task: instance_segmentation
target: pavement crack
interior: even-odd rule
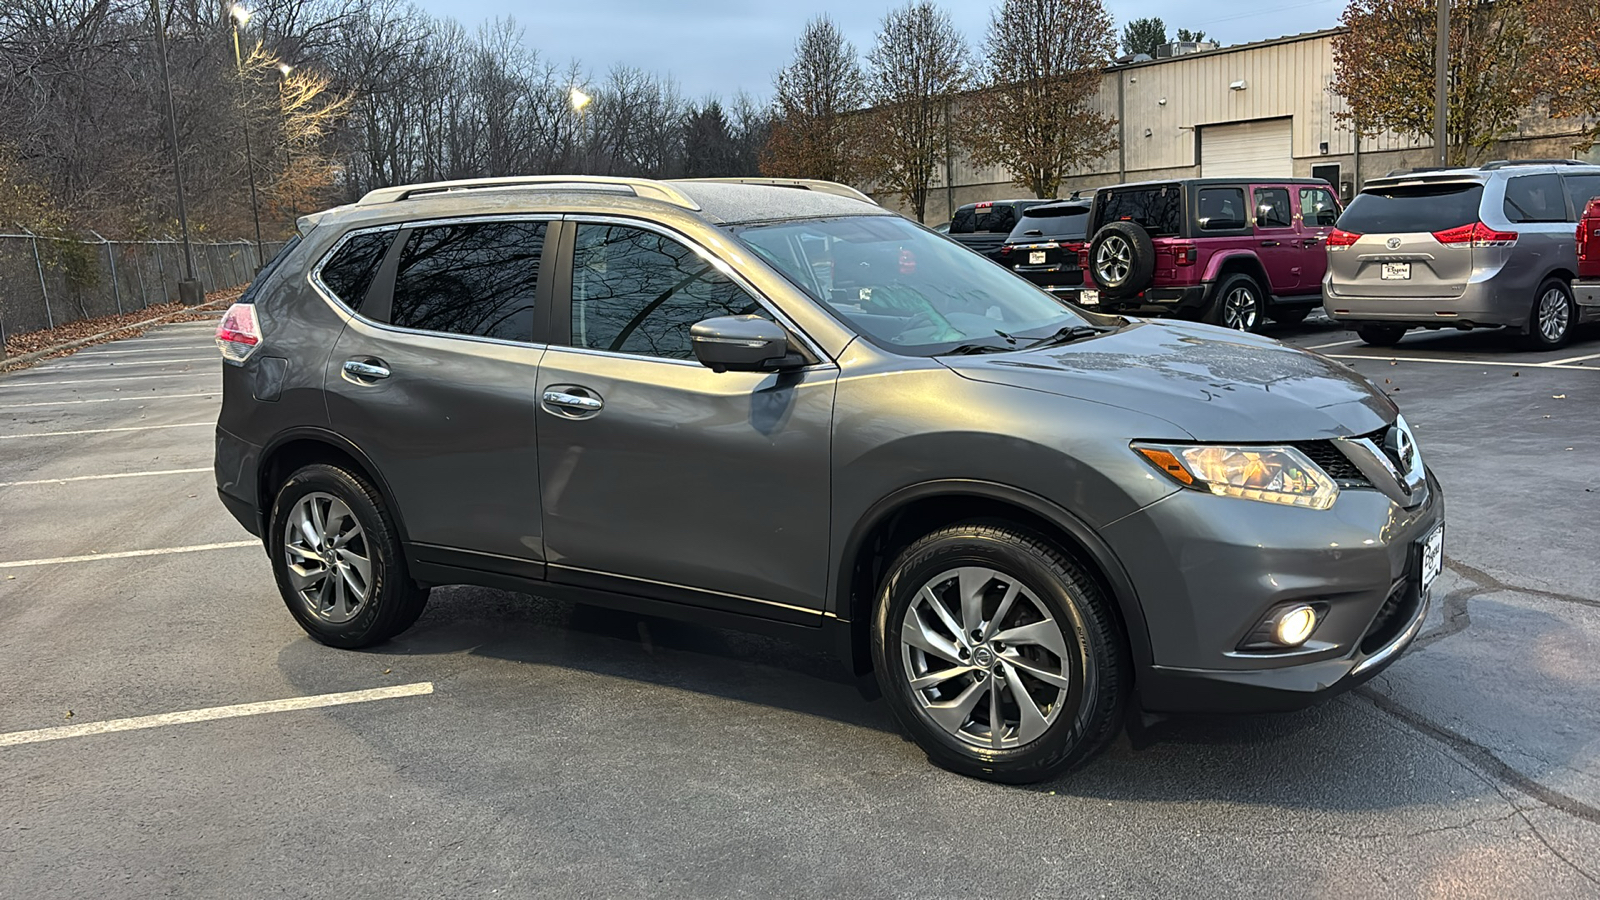
[[[1243,837],[1270,837],[1312,834],[1342,839],[1360,840],[1427,837],[1431,835],[1474,828],[1480,825],[1506,821],[1519,816],[1520,811],[1515,808],[1501,815],[1489,815],[1477,816],[1459,823],[1415,830],[1389,830],[1366,832],[1348,832],[1335,829],[1315,828],[1294,828],[1265,830],[1221,828],[1217,831]]]
[[[1588,598],[1572,594],[1516,585],[1504,581],[1482,570],[1447,556],[1444,561],[1448,568],[1471,581],[1480,589],[1479,593],[1506,592],[1527,594],[1561,602],[1578,604],[1600,609],[1600,600]]]

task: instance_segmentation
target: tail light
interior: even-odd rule
[[[1003,257],[1008,256],[1011,254],[1014,248],[1008,244],[999,248],[999,255]]]
[[[235,303],[226,312],[218,326],[216,334],[216,342],[225,360],[241,364],[253,353],[263,336],[259,326],[254,304]]]
[[[1331,251],[1341,250],[1356,243],[1363,235],[1335,229],[1327,237],[1326,246]]]
[[[1465,247],[1507,247],[1515,245],[1518,239],[1518,233],[1496,231],[1481,222],[1433,233],[1435,239],[1446,246]]]
[[[1192,266],[1198,261],[1198,251],[1196,247],[1185,245],[1175,245],[1171,247],[1174,257],[1174,261],[1177,266]]]

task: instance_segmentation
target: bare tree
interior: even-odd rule
[[[863,161],[868,174],[909,203],[919,221],[924,219],[931,181],[944,162],[947,144],[946,122],[947,98],[966,87],[965,44],[948,15],[926,0],[910,0],[906,6],[890,11],[884,19],[874,47],[868,56],[867,95],[872,108],[866,120],[872,136]]]
[[[808,177],[845,182],[852,180],[859,172],[858,117],[854,115],[862,108],[865,98],[864,83],[856,51],[832,20],[824,15],[810,21],[797,44],[793,62],[778,73],[775,82],[774,119],[771,135],[760,166],[765,174],[783,177]]]
[[[984,66],[979,75],[982,88],[972,99],[966,118],[973,124],[968,141],[974,161],[981,165],[998,165],[1008,170],[1017,185],[1031,189],[1039,198],[1055,197],[1063,176],[1116,149],[1115,120],[1094,108],[1103,69],[1116,48],[1116,35],[1111,17],[1100,0],[1004,0],[992,13],[985,43]]]

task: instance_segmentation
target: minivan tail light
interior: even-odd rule
[[[260,343],[263,336],[259,326],[254,304],[235,303],[226,311],[216,331],[216,343],[224,359],[236,363],[241,363],[249,357]]]
[[[1493,230],[1481,222],[1432,233],[1435,239],[1446,246],[1465,247],[1507,247],[1515,245],[1519,236],[1517,232],[1505,232]]]
[[[1326,245],[1329,250],[1341,250],[1356,243],[1363,235],[1334,229],[1327,238]]]

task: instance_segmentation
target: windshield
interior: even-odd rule
[[[1006,349],[1088,321],[1074,309],[985,258],[897,216],[856,216],[843,218],[798,220],[732,229],[739,239],[874,344],[907,355],[932,356],[975,344]]]
[[[1370,188],[1358,195],[1340,217],[1337,226],[1340,230],[1360,234],[1384,234],[1437,232],[1478,222],[1483,185],[1471,182],[1449,183],[1413,186]]]
[[[1026,212],[1008,238],[1008,242],[1024,242],[1028,239],[1063,240],[1076,241],[1085,239],[1088,222],[1088,205],[1076,206],[1047,206],[1034,208]]]

